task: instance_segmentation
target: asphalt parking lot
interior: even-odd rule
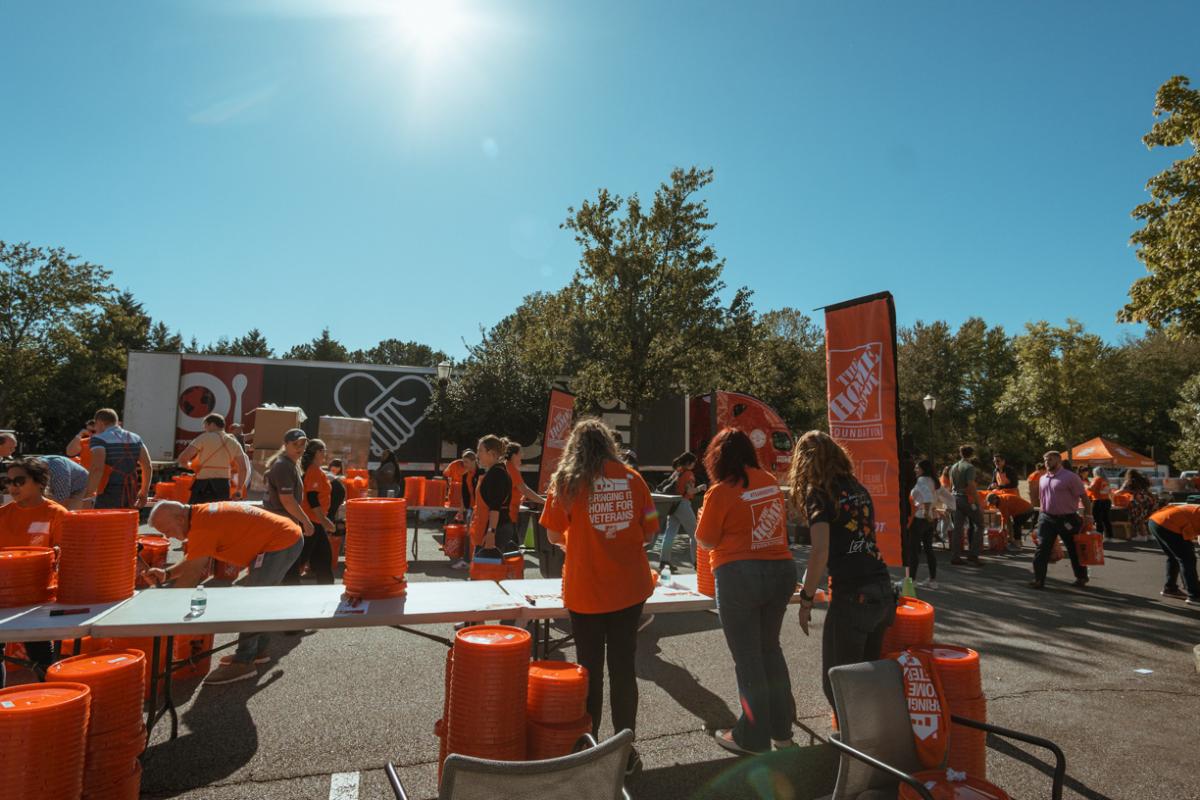
[[[1086,590],[1073,589],[1066,561],[1052,567],[1046,592],[1027,589],[1032,552],[991,557],[983,570],[942,566],[940,590],[920,593],[937,608],[937,639],[980,650],[991,722],[1053,739],[1065,749],[1068,761],[1067,797],[1120,800],[1158,797],[1200,800],[1200,777],[1195,762],[1200,715],[1200,684],[1191,649],[1200,642],[1200,609],[1160,599],[1163,557],[1155,546],[1114,544]],[[143,797],[194,800],[290,798],[383,800],[392,796],[383,775],[385,761],[396,764],[412,798],[434,798],[437,748],[433,727],[442,710],[443,645],[391,629],[359,629],[277,637],[258,681],[208,688],[189,682],[175,687],[181,717],[179,739],[167,741],[168,725],[159,724],[144,759]],[[801,800],[830,790],[835,760],[823,745],[751,761],[729,758],[702,729],[731,723],[737,699],[732,667],[715,613],[702,612],[659,617],[639,638],[639,743],[647,769],[628,786],[633,797],[774,797]],[[806,638],[790,617],[783,633],[800,721],[823,737],[829,732],[829,711],[819,685],[820,611],[811,637]],[[1041,752],[992,740],[989,751],[989,778],[1018,798],[1049,797],[1049,767]],[[421,548],[426,561],[411,565],[410,580],[459,580],[431,542]],[[429,631],[449,637],[451,626],[429,626]],[[796,548],[802,566],[807,549]],[[532,560],[527,575],[537,577]]]

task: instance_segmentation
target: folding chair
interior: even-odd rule
[[[569,798],[573,800],[630,800],[622,783],[634,736],[630,730],[624,730],[599,744],[588,734],[581,738],[587,745],[585,749],[559,758],[524,762],[496,761],[452,754],[444,762],[438,800],[548,800],[552,798]],[[397,800],[409,800],[392,763],[387,763],[385,772]]]
[[[923,800],[932,800],[930,793],[912,774],[927,769],[920,762],[913,739],[901,668],[896,660],[883,660],[836,667],[829,672],[835,702],[839,731],[830,737],[829,742],[842,753],[834,793],[821,800],[894,800],[901,782],[911,786]],[[952,722],[1047,749],[1055,756],[1052,792],[1052,800],[1061,800],[1066,766],[1063,751],[1050,740],[953,715]]]

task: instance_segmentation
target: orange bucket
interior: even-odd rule
[[[588,687],[588,671],[578,664],[556,661],[534,661],[529,666],[529,684],[527,702],[527,718],[532,721],[549,725],[565,724],[577,721],[586,714],[586,702]]]
[[[1084,533],[1075,535],[1074,539],[1079,561],[1082,566],[1104,566],[1104,558],[1103,536],[1099,533]]]
[[[159,500],[178,500],[177,484],[173,481],[161,481],[154,484],[154,496]]]
[[[94,737],[112,731],[133,730],[142,725],[142,708],[148,669],[145,655],[140,651],[107,649],[92,653],[68,658],[51,665],[46,674],[46,682],[67,682],[87,685],[92,691],[90,735]]]
[[[170,542],[166,537],[154,535],[139,535],[137,538],[138,558],[136,586],[140,588],[149,588],[150,582],[142,575],[146,569],[155,568],[166,569],[170,547]]]
[[[211,664],[211,653],[202,657],[198,657],[198,653],[204,653],[212,649],[214,642],[213,633],[204,635],[180,635],[175,637],[174,642],[173,660],[177,662],[187,662],[174,668],[174,677],[181,679],[199,679],[204,677],[208,674]]]
[[[697,586],[700,593],[710,597],[715,597],[716,591],[714,578],[711,567],[711,552],[701,549],[697,553],[696,576],[697,574]]]
[[[447,497],[445,503],[446,506],[452,508],[462,508],[462,483],[461,479],[455,479],[450,481],[447,492]]]
[[[137,571],[137,545],[138,512],[132,509],[114,510],[79,510],[68,515],[62,520],[58,597],[60,604],[81,604],[111,602],[127,599],[134,593]]]
[[[526,757],[530,760],[539,760],[555,758],[571,754],[577,741],[585,734],[592,733],[592,718],[585,714],[572,722],[551,724],[528,720],[527,725],[527,736]]]
[[[446,497],[446,482],[444,478],[433,478],[424,480],[421,505],[429,507],[439,507],[444,505]]]
[[[343,580],[347,594],[365,599],[381,599],[404,596],[406,589],[407,557],[407,503],[404,499],[381,498],[357,498],[346,502],[345,566]]]
[[[902,597],[897,607],[895,620],[885,633],[882,646],[882,652],[896,652],[920,645],[928,645],[933,641],[935,616],[934,608],[928,603],[911,597]]]
[[[983,780],[987,773],[987,755],[986,732],[957,724],[952,722],[949,741],[949,753],[946,766]],[[983,722],[987,722],[987,708],[986,699],[982,697],[966,699],[947,698],[948,713]]]
[[[424,490],[424,486],[425,478],[418,476],[411,476],[404,479],[404,499],[410,507],[421,506]]]
[[[467,537],[466,526],[461,524],[449,524],[445,526],[443,541],[443,551],[448,558],[453,559],[461,559],[464,555]]]
[[[509,556],[503,560],[507,580],[520,580],[524,578],[525,568],[525,561],[523,555]]]
[[[53,576],[54,550],[48,547],[15,547],[0,549],[0,608],[5,608],[39,604],[48,601],[52,594],[51,585]]]
[[[45,800],[64,800],[80,798],[82,793],[91,698],[91,690],[84,684],[63,682],[59,683],[22,685],[0,690],[0,781],[5,797]]]
[[[455,636],[447,728],[447,752],[501,760],[524,760],[526,748],[526,707],[532,637],[526,629],[500,625],[492,626],[482,625],[461,629]]]
[[[494,564],[492,563],[485,563],[475,560],[470,565],[469,576],[471,580],[492,581],[496,581],[507,580],[509,576],[509,566],[505,563]]]

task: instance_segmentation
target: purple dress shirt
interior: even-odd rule
[[[1074,472],[1060,466],[1057,470],[1044,474],[1039,481],[1040,510],[1051,515],[1064,515],[1076,513],[1078,509],[1080,498],[1086,494],[1086,488],[1081,478]]]

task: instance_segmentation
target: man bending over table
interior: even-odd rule
[[[302,549],[303,541],[300,526],[292,520],[244,503],[232,502],[186,505],[172,501],[160,501],[152,511],[149,520],[150,526],[164,535],[187,543],[185,560],[165,570],[154,568],[146,571],[146,578],[155,583],[173,580],[176,587],[194,587],[208,577],[211,558],[250,569],[243,586],[278,586]],[[237,651],[204,679],[206,684],[221,685],[257,676],[256,665],[270,661],[267,652],[270,635],[266,633],[244,633],[239,635]]]

